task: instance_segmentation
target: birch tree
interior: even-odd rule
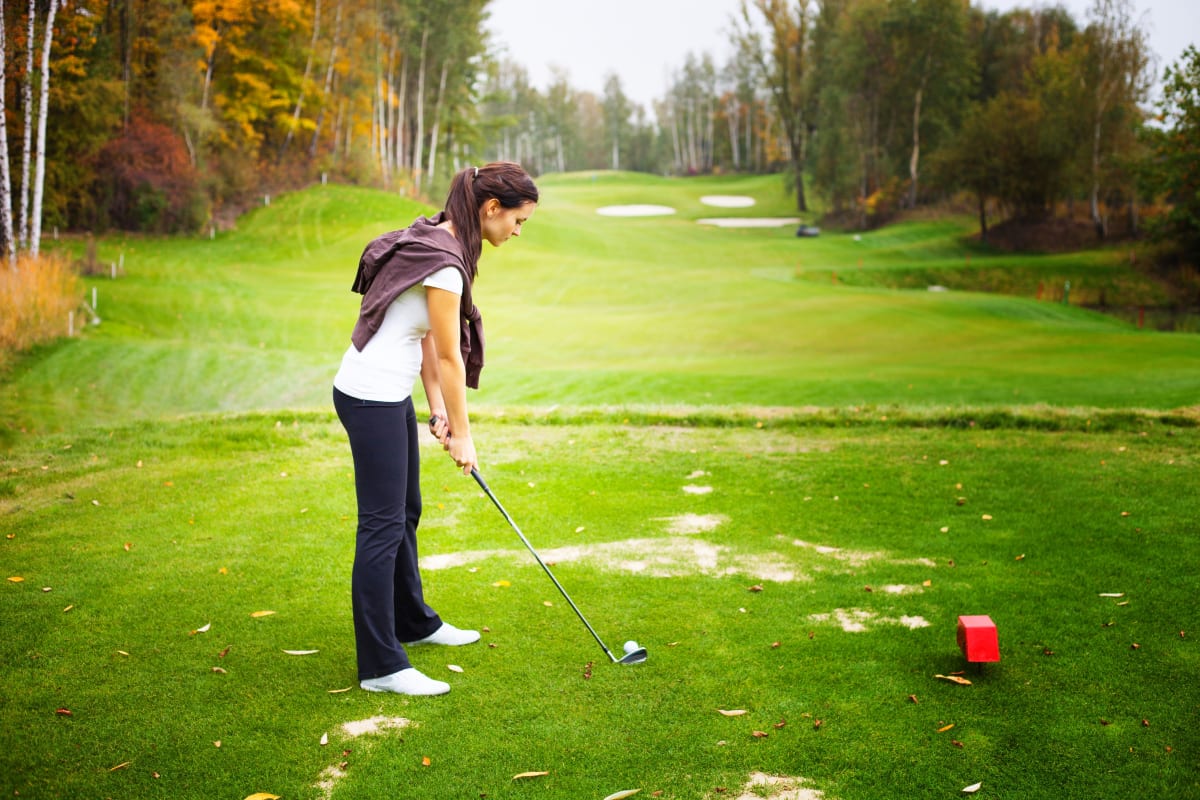
[[[1151,75],[1146,34],[1132,19],[1132,4],[1130,0],[1096,0],[1089,12],[1091,22],[1084,35],[1090,57],[1088,80],[1092,102],[1091,117],[1089,210],[1098,236],[1106,237],[1108,224],[1107,215],[1101,208],[1102,184],[1105,180],[1106,162],[1117,151],[1123,127],[1128,142],[1138,111],[1138,104],[1146,99],[1149,90]]]
[[[27,249],[29,240],[29,204],[31,191],[30,176],[34,112],[33,97],[33,88],[36,11],[36,0],[29,0],[27,14],[27,28],[25,56],[25,72],[22,84],[23,141],[22,160],[21,193],[18,243],[19,249]]]
[[[46,132],[49,103],[50,71],[50,59],[53,37],[53,27],[60,0],[51,0],[47,14],[44,33],[44,44],[42,49],[40,99],[38,111],[37,143],[36,147],[29,251],[35,258],[39,254],[42,220],[42,205],[44,192]]]
[[[307,91],[313,67],[319,40],[321,23],[321,0],[314,0],[312,31],[311,41],[306,58],[305,67],[297,93],[297,96],[290,123],[283,142],[280,147],[279,158],[281,160],[299,128],[305,93]]]
[[[761,78],[770,94],[788,141],[798,211],[807,211],[804,178],[812,104],[810,70],[810,27],[812,15],[808,0],[742,0],[740,11],[741,23],[734,28],[734,40],[739,49],[751,54],[759,68]],[[752,4],[767,27],[768,38],[765,43],[749,13]]]
[[[909,190],[908,205],[913,208],[918,200],[923,128],[929,129],[928,119],[946,115],[948,110],[960,107],[966,84],[968,63],[964,32],[965,9],[959,0],[904,0],[891,3],[884,31],[895,42],[898,91],[911,96],[911,144],[908,161]]]
[[[5,25],[5,12],[4,1],[0,0],[0,255],[7,255],[11,265],[15,270],[16,249],[14,240],[10,167],[8,149],[7,114],[4,88],[6,84],[7,52],[7,43]]]

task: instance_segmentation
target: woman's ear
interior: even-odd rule
[[[489,219],[499,212],[501,205],[497,198],[489,198],[483,205],[480,212]]]

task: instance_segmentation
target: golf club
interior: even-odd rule
[[[638,646],[635,641],[625,642],[624,656],[618,659],[604,643],[531,544],[493,493],[477,469],[472,468],[471,475],[476,481],[507,521],[544,571],[551,580],[602,649],[613,663],[636,664],[645,661],[648,655],[646,649]]]

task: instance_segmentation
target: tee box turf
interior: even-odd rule
[[[985,615],[958,616],[957,631],[957,643],[969,663],[987,663],[1000,661],[996,626],[989,616]]]

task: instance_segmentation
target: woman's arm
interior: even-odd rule
[[[467,409],[465,368],[460,348],[460,296],[449,291],[427,286],[426,295],[431,328],[426,338],[432,336],[439,390],[445,408],[448,430],[442,444],[466,475],[479,464],[471,436]]]
[[[445,444],[445,437],[449,430],[445,405],[441,390],[438,368],[438,358],[432,334],[427,332],[421,343],[422,353],[421,379],[429,406],[430,420],[430,431],[440,443]]]

